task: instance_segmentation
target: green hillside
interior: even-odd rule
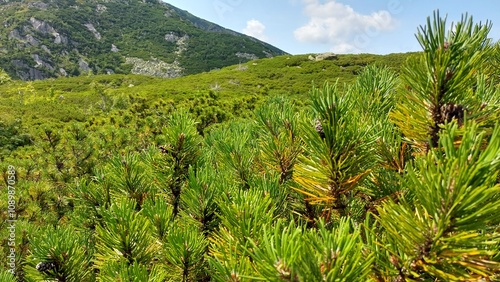
[[[256,58],[262,58],[286,54],[277,48],[253,38],[221,27],[194,16],[162,1],[120,0],[65,1],[59,0],[18,0],[16,1],[0,1],[0,17],[4,23],[0,27],[0,67],[6,70],[12,77],[30,80],[66,76],[76,76],[91,71],[96,74],[117,73],[127,73],[145,74],[162,77],[174,77],[201,72],[250,60]]]
[[[332,59],[319,61],[313,60],[312,55],[283,56],[256,60],[199,74],[172,79],[164,79],[133,75],[94,75],[29,82],[14,81],[0,86],[0,118],[7,121],[22,120],[28,127],[33,124],[43,124],[49,121],[56,122],[76,120],[81,122],[101,117],[105,118],[113,114],[133,111],[133,103],[140,103],[141,107],[145,107],[168,112],[175,108],[185,108],[190,110],[200,122],[200,130],[213,123],[218,123],[237,117],[248,117],[261,102],[271,96],[285,95],[304,103],[313,85],[321,85],[326,81],[344,83],[351,83],[367,65],[385,66],[397,72],[409,54],[375,55],[364,55],[339,55]],[[104,111],[98,106],[104,97],[110,101]]]

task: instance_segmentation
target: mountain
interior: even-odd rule
[[[124,73],[143,74],[160,77],[175,77],[207,71],[254,59],[286,54],[284,51],[256,39],[222,27],[194,16],[167,3],[157,0],[0,0],[0,17],[2,21],[0,28],[0,67],[13,77],[25,80],[33,80],[65,76],[75,76],[91,71],[95,74]]]

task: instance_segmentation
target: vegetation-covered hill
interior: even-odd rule
[[[251,59],[269,57],[285,54],[283,51],[258,40],[221,27],[194,16],[162,1],[116,0],[63,1],[59,0],[14,0],[0,2],[0,17],[2,21],[0,28],[0,67],[4,69],[13,77],[28,80],[65,76],[74,76],[91,71],[96,74],[117,73],[132,73],[145,74],[163,77],[173,77],[201,72],[247,61]]]
[[[43,124],[49,121],[59,123],[74,120],[82,122],[107,116],[118,111],[130,111],[134,103],[141,103],[143,107],[153,108],[164,111],[169,111],[173,108],[185,108],[190,110],[198,121],[200,130],[211,124],[226,121],[236,117],[248,117],[255,108],[269,96],[284,95],[292,97],[302,103],[307,100],[308,94],[313,85],[320,85],[326,81],[334,82],[338,80],[340,84],[352,82],[365,67],[372,64],[388,67],[397,72],[409,54],[375,55],[339,55],[328,60],[316,61],[314,55],[281,56],[256,60],[203,73],[170,79],[165,79],[136,75],[95,75],[43,80],[31,82],[14,81],[0,85],[0,118],[6,121],[22,120],[26,127],[33,128],[31,125]],[[109,99],[104,112],[100,107],[103,97]]]

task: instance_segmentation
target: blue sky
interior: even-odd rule
[[[432,15],[434,10],[439,9],[441,15],[447,17],[449,23],[459,21],[462,14],[467,13],[473,16],[474,22],[484,22],[489,19],[494,25],[490,35],[497,42],[500,37],[500,0],[494,0],[376,0],[162,0],[195,15],[233,30],[253,36],[271,44],[291,54],[301,54],[326,52],[345,53],[366,53],[383,54],[416,51],[421,49],[414,36],[419,26],[426,24],[426,18]]]

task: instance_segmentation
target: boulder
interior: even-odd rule
[[[318,54],[315,58],[316,61],[329,60],[336,60],[338,58],[337,55],[331,52],[325,52],[327,53]]]

